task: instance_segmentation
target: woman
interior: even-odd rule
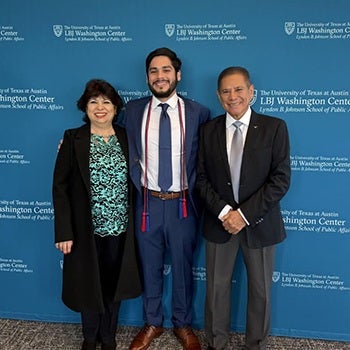
[[[123,129],[113,124],[122,106],[122,100],[113,87],[105,81],[95,79],[88,82],[84,92],[77,103],[78,108],[85,113],[83,120],[86,125],[65,131],[63,142],[59,150],[54,171],[53,190],[53,199],[55,214],[55,236],[56,248],[64,253],[63,282],[62,300],[72,310],[81,312],[83,337],[82,349],[96,349],[96,343],[101,340],[103,350],[111,350],[116,348],[115,338],[120,300],[140,296],[141,290],[134,239],[132,196],[132,188],[128,175],[128,154],[126,134]]]

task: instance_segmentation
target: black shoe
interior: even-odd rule
[[[102,343],[101,346],[101,350],[115,350],[116,348],[116,344],[115,342],[113,343],[108,343],[110,344]]]
[[[93,342],[85,340],[84,339],[81,350],[96,350],[96,342]]]

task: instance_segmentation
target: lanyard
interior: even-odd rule
[[[185,165],[186,161],[185,152],[185,132],[184,128],[182,110],[179,98],[177,102],[178,108],[179,119],[180,127],[180,155],[181,153],[180,169],[181,177],[180,182],[181,192],[181,196],[179,200],[179,214],[180,218],[187,218],[187,210],[185,190],[184,186],[185,182]],[[143,188],[143,207],[142,218],[141,231],[144,232],[149,231],[149,225],[148,198],[147,182],[148,172],[148,148],[149,130],[149,126],[151,115],[152,104],[152,100],[150,100],[147,113],[145,129],[145,170]]]

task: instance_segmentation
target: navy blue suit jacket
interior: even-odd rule
[[[199,130],[201,125],[209,119],[210,113],[207,108],[192,100],[183,98],[185,106],[185,141],[186,163],[186,171],[188,182],[189,198],[194,208],[198,213],[198,206],[195,199],[195,193],[196,167],[198,150]],[[141,133],[142,122],[145,108],[152,97],[146,97],[140,99],[129,101],[126,106],[124,120],[128,138],[129,146],[129,159],[130,175],[133,182],[141,196],[141,164],[140,166],[142,148],[141,137],[145,137]]]

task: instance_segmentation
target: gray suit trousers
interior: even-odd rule
[[[205,313],[205,331],[209,345],[216,349],[224,349],[228,345],[230,330],[231,308],[231,295],[233,272],[238,251],[241,249],[247,271],[248,289],[245,346],[246,350],[265,350],[270,326],[270,294],[273,270],[275,245],[257,249],[252,249],[247,247],[244,235],[246,233],[242,232],[237,235],[233,235],[228,242],[221,244],[214,243],[209,241],[206,242],[206,290]]]

